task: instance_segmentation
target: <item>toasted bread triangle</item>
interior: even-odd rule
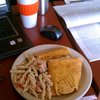
[[[51,76],[51,79],[54,85],[53,84],[52,90],[53,88],[52,92],[53,96],[55,93],[56,95],[65,94],[71,93],[76,90],[78,90],[80,78],[81,78],[82,62],[82,60],[78,58],[71,58],[61,57],[63,58],[51,59],[48,61],[48,72]]]

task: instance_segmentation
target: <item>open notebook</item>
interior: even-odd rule
[[[9,56],[20,53],[24,50],[29,48],[33,46],[32,45],[28,38],[27,38],[21,28],[18,24],[14,18],[14,16],[12,16],[10,6],[9,0],[0,0],[0,59],[2,59]]]
[[[100,60],[100,0],[87,0],[86,2],[86,0],[83,2],[71,3],[63,5],[55,6],[54,7],[55,10],[59,17],[60,16],[62,18],[65,23],[66,27],[66,28],[70,30],[71,34],[86,56],[89,61],[92,62],[90,61]]]

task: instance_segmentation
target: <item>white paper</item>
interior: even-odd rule
[[[94,95],[89,95],[91,96],[86,96],[80,99],[81,100],[97,100],[97,97]]]
[[[98,23],[94,24],[91,24],[77,27],[69,28],[70,31],[72,35],[76,41],[77,43],[80,47],[86,56],[89,60],[91,63],[91,61],[100,60],[100,24]]]
[[[91,23],[100,22],[100,1],[96,3],[97,2],[93,2],[93,0],[91,1],[76,3],[72,3],[65,5],[58,6],[54,6],[54,8],[58,15],[62,17],[65,21],[66,24],[68,28],[71,27],[79,26],[82,25]]]
[[[81,49],[84,53],[89,61],[92,62],[90,61],[100,60],[100,0],[90,0],[92,1],[87,1],[78,3],[74,3],[58,6],[54,6],[54,8],[58,15],[62,17],[64,20],[68,29],[69,29],[72,35]]]
[[[3,4],[7,3],[6,2],[6,0],[0,0],[0,5]]]

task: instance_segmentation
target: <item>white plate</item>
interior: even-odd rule
[[[76,92],[66,95],[62,96],[52,97],[52,100],[79,100],[80,98],[84,96],[89,89],[91,85],[92,81],[92,73],[91,68],[89,64],[85,58],[80,54],[76,51],[68,47],[62,46],[68,49],[71,53],[73,57],[79,57],[83,59],[83,64],[82,75],[79,86],[79,90]],[[49,44],[45,44],[47,45],[42,45],[36,46],[32,48],[27,50],[28,53],[31,54],[35,53],[35,52],[51,48],[61,46],[63,45]],[[16,88],[14,84],[12,78],[12,74],[11,76],[11,80],[14,87],[19,94],[26,99],[31,100],[40,100],[38,99],[37,99],[33,96],[29,95],[28,93],[22,94],[20,89],[19,91],[19,88]],[[22,54],[18,56],[18,57],[15,61],[12,67],[12,69],[17,67],[15,66],[20,63],[24,60],[23,53]]]

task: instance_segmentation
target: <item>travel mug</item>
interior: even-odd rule
[[[39,14],[41,15],[45,15],[48,10],[49,5],[49,1],[47,0],[39,0]]]
[[[24,27],[29,28],[35,27],[37,23],[37,16],[38,12],[39,2],[38,0],[17,0],[19,10],[21,17],[22,22]]]

